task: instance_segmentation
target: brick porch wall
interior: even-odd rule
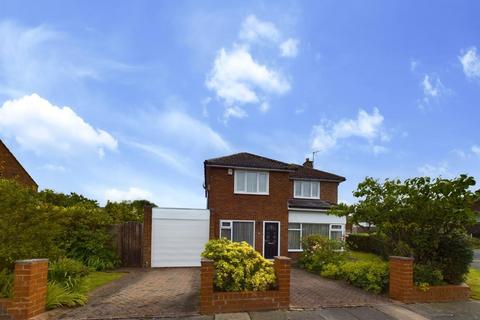
[[[143,239],[142,243],[143,247],[142,253],[143,267],[147,268],[151,268],[151,254],[152,232],[152,207],[147,207],[147,205],[144,209],[143,235]]]
[[[258,291],[238,292],[215,292],[213,283],[214,273],[215,271],[213,261],[206,259],[202,259],[201,264],[200,308],[200,314],[208,314],[232,312],[241,312],[267,310],[288,309],[290,302],[290,280],[291,262],[288,257],[275,257],[274,266],[278,288],[275,290],[271,290],[262,292]]]
[[[454,285],[430,286],[425,292],[414,285],[413,278],[413,266],[414,258],[391,256],[389,259],[390,278],[389,287],[389,298],[407,303],[422,302],[436,302],[459,301],[464,301],[469,300],[470,294],[470,289],[466,284]]]
[[[29,319],[45,311],[47,288],[48,264],[48,259],[33,259],[31,260],[20,260],[15,262],[13,297],[10,299],[0,299],[0,307],[10,315],[13,320],[24,320]]]

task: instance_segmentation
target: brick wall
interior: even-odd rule
[[[48,259],[35,259],[31,260],[22,260],[15,262],[13,297],[10,299],[1,299],[0,304],[3,310],[9,314],[13,320],[25,320],[35,316],[45,311],[46,296],[47,290]]]
[[[337,182],[327,182],[321,181],[320,184],[320,196],[321,200],[327,201],[331,203],[337,204],[338,200],[338,187],[339,183]]]
[[[267,310],[288,309],[290,300],[290,274],[291,262],[289,257],[275,257],[274,267],[277,280],[278,289],[261,292],[252,291],[248,292],[215,292],[213,282],[214,273],[215,271],[213,261],[206,259],[202,259],[201,266],[200,306],[200,314],[208,314],[234,312],[241,312]]]
[[[413,284],[413,266],[414,258],[404,257],[390,256],[389,261],[390,276],[389,283],[389,298],[407,303],[422,302],[436,302],[459,301],[464,301],[469,300],[470,294],[470,289],[466,284],[458,285],[453,285],[431,286],[425,291],[420,289]]]
[[[143,267],[149,268],[151,265],[151,254],[152,232],[152,207],[144,207],[143,240],[143,244],[142,242],[143,248],[142,253]]]
[[[26,186],[33,187],[36,189],[39,188],[35,182],[14,156],[3,143],[0,139],[0,178],[13,179]]]

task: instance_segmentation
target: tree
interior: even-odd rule
[[[344,214],[351,213],[351,220],[355,222],[368,222],[375,225],[379,233],[385,235],[393,249],[394,254],[413,256],[419,264],[443,264],[442,268],[446,268],[446,261],[454,261],[441,256],[440,246],[445,246],[452,242],[463,243],[465,236],[465,228],[475,223],[475,215],[472,209],[472,204],[480,198],[480,192],[475,193],[469,189],[475,185],[475,178],[462,175],[454,179],[419,177],[402,181],[398,179],[391,180],[387,179],[382,183],[372,178],[367,178],[359,184],[354,196],[359,199],[358,203],[342,211]],[[457,258],[468,262],[471,249],[462,253],[464,256]],[[450,257],[457,253],[450,252]]]

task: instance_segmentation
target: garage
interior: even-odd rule
[[[200,266],[200,255],[204,248],[205,243],[209,240],[209,210],[203,209],[158,208],[152,208],[152,218],[151,267],[193,267]]]

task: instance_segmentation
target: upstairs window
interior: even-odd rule
[[[294,197],[297,198],[318,199],[320,199],[320,182],[318,181],[299,180],[295,180],[294,183]]]
[[[260,194],[267,195],[269,191],[269,177],[268,172],[258,171],[235,170],[234,180],[234,192],[242,194]]]

